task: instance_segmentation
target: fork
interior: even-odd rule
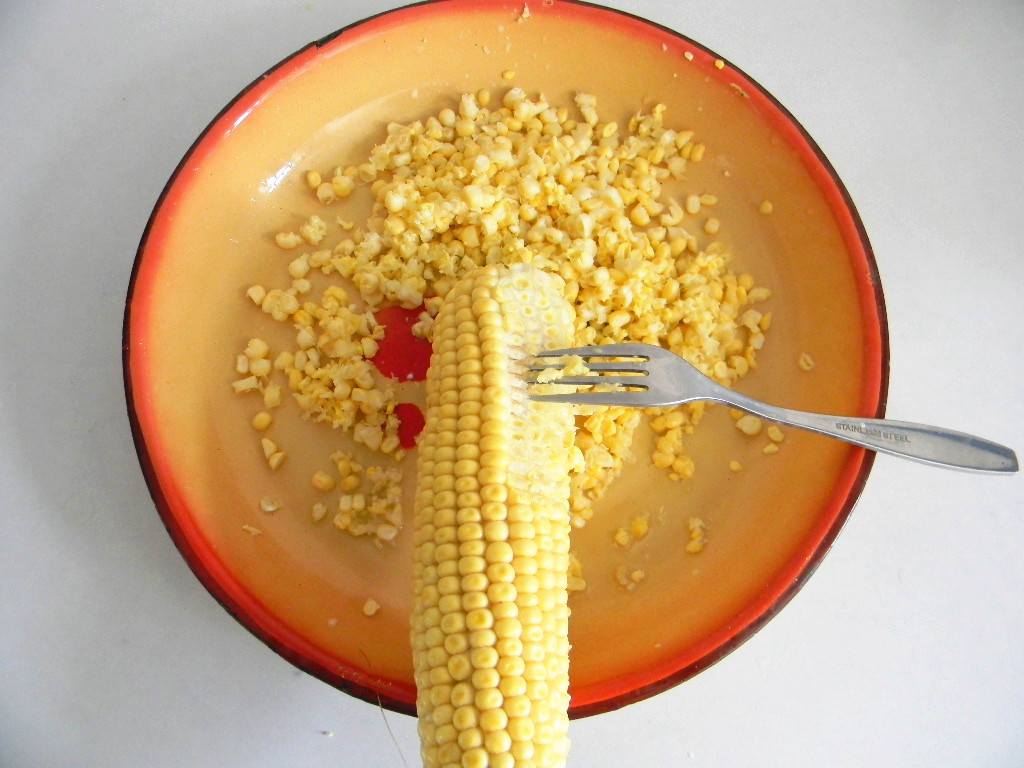
[[[535,362],[527,367],[533,373],[565,367],[557,358],[576,355],[585,359],[590,374],[579,376],[564,376],[551,383],[578,386],[612,386],[613,391],[594,391],[553,394],[530,394],[534,401],[591,405],[651,408],[671,406],[696,401],[709,401],[727,404],[770,421],[833,437],[864,448],[942,467],[989,473],[1014,473],[1018,471],[1017,455],[1009,448],[972,435],[927,425],[899,421],[818,414],[772,406],[734,391],[712,380],[683,358],[658,346],[636,343],[624,343],[543,351],[535,355]]]

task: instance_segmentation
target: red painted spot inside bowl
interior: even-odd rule
[[[400,419],[398,434],[402,448],[408,450],[415,448],[417,439],[425,424],[425,418],[420,408],[412,403],[400,403],[395,406],[395,413]]]
[[[425,381],[431,353],[430,343],[413,335],[412,328],[419,318],[422,308],[409,310],[398,306],[390,306],[375,312],[376,320],[387,328],[385,337],[381,340],[377,354],[373,357],[373,362],[382,375],[402,381]]]

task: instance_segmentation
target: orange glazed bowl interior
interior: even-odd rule
[[[884,308],[876,267],[859,218],[834,170],[790,113],[741,71],[678,33],[619,12],[564,0],[522,3],[445,0],[402,8],[353,25],[295,53],[248,86],[203,132],[169,180],[146,229],[132,275],[124,327],[124,367],[129,411],[143,471],[160,514],[181,553],[206,587],[242,624],[290,662],[344,691],[403,713],[415,712],[408,616],[411,610],[411,537],[408,525],[383,548],[311,519],[309,510],[320,497],[309,480],[331,452],[352,445],[341,431],[302,419],[290,398],[274,412],[273,438],[289,455],[279,470],[271,472],[249,421],[263,404],[232,392],[235,358],[255,335],[274,345],[288,337],[289,327],[273,323],[244,294],[251,284],[280,284],[294,253],[279,250],[273,234],[294,229],[320,206],[306,184],[306,171],[362,162],[392,121],[407,123],[458,105],[459,94],[487,88],[498,95],[513,85],[571,109],[576,92],[595,94],[601,119],[625,125],[636,111],[664,103],[666,125],[693,130],[707,148],[703,162],[687,165],[685,187],[713,195],[734,272],[750,274],[773,292],[764,305],[774,319],[754,369],[735,388],[774,404],[811,411],[875,417],[883,414],[889,363]],[[577,717],[614,709],[675,685],[724,656],[778,611],[808,577],[837,534],[866,481],[872,455],[826,438],[790,429],[776,454],[763,453],[767,438],[742,435],[725,407],[711,407],[684,447],[697,466],[693,478],[679,483],[651,465],[649,430],[639,429],[633,461],[595,507],[594,519],[571,535],[588,587],[571,595],[571,714]],[[651,533],[628,550],[613,544],[614,532],[641,513],[650,513]],[[696,516],[707,526],[707,546],[699,554],[687,554],[688,521]],[[615,573],[623,564],[646,575],[634,590],[619,585]],[[356,194],[343,213],[356,221],[369,213],[369,196]],[[261,511],[258,501],[270,495],[286,500],[274,515]],[[408,488],[415,472],[415,450],[400,463]],[[372,618],[362,613],[368,597],[382,606]],[[797,365],[804,353],[816,362],[811,372]]]

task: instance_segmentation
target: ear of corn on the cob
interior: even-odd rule
[[[569,471],[580,453],[574,446],[574,420],[570,407],[530,402],[522,382],[522,358],[543,349],[572,345],[573,311],[562,295],[561,279],[525,265],[481,267],[454,286],[434,323],[434,350],[428,375],[426,425],[419,442],[418,481],[414,523],[414,603],[412,635],[422,756],[426,768],[538,768],[564,765],[568,746],[568,655]]]

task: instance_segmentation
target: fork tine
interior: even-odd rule
[[[533,401],[540,402],[603,406],[630,406],[647,407],[641,398],[646,394],[645,392],[629,391],[627,392],[592,392],[546,395],[530,395]]]
[[[574,386],[613,386],[630,387],[645,390],[649,388],[645,382],[645,377],[639,376],[580,376],[576,377],[567,377],[555,380],[552,384]]]
[[[544,351],[536,353],[535,357],[557,357],[577,355],[584,358],[601,357],[616,357],[639,358],[644,360],[649,359],[650,355],[645,353],[642,345],[626,344],[597,345]]]
[[[635,373],[647,375],[647,371],[644,366],[644,361],[626,361],[624,362],[596,363],[588,363],[587,367],[591,372],[598,373]],[[541,364],[533,365],[528,368],[528,372],[539,372],[552,369],[560,370],[564,368],[564,364],[553,362],[547,365]]]

